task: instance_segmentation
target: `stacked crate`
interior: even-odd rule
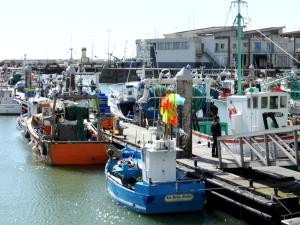
[[[100,113],[105,114],[110,114],[110,107],[108,105],[108,98],[105,94],[100,92],[98,95],[99,97],[99,107]]]

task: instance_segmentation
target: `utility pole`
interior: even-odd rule
[[[107,30],[107,50],[108,58],[107,61],[109,65],[110,62],[110,34],[111,30]]]
[[[92,34],[90,35],[91,39],[91,64],[93,61],[94,55],[93,51],[94,47],[94,37],[93,39],[94,35],[95,34]]]

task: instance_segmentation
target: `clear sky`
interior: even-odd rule
[[[175,0],[48,0],[2,0],[1,4],[0,17],[1,24],[0,41],[0,60],[13,58],[21,60],[26,52],[28,59],[40,58],[47,59],[65,59],[70,57],[69,47],[74,47],[74,57],[79,59],[82,47],[87,47],[87,56],[91,57],[93,48],[93,55],[99,58],[107,58],[106,54],[108,50],[121,59],[124,55],[128,57],[135,56],[135,39],[162,37],[162,34],[185,30],[214,26],[232,25],[237,8],[233,7],[229,14],[231,0],[187,0],[183,1]],[[291,31],[300,30],[299,16],[300,0],[248,0],[248,7],[242,7],[243,16],[250,18],[247,29],[252,29],[276,26],[286,26],[285,31]]]

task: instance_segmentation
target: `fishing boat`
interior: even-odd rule
[[[292,71],[285,73],[280,83],[280,89],[285,92],[289,93],[290,97],[289,106],[289,112],[293,115],[300,115],[300,89],[299,72],[295,72],[293,69]]]
[[[172,78],[169,69],[163,69],[159,74],[158,78],[144,78],[140,80],[142,81],[129,82],[124,85],[117,84],[116,87],[121,86],[124,88],[115,88],[113,87],[112,91],[108,96],[108,101],[111,108],[112,113],[118,118],[131,122],[140,126],[147,127],[157,122],[159,116],[160,99],[164,97],[167,93],[175,90],[176,81],[175,78]],[[198,84],[208,82],[212,80],[209,78],[201,78],[197,77],[193,79],[193,84]],[[182,70],[177,73],[182,73],[184,67]]]
[[[109,105],[111,108],[112,113],[117,117],[121,119],[128,120],[132,120],[134,107],[138,98],[139,89],[141,88],[140,83],[139,81],[134,81],[130,82],[126,82],[125,84],[116,84],[112,86],[110,90],[110,94],[108,95],[108,99]]]
[[[154,214],[193,211],[198,211],[203,208],[205,201],[205,185],[200,179],[196,179],[185,172],[176,167],[176,153],[183,150],[176,147],[175,141],[172,137],[172,126],[177,125],[176,105],[183,105],[184,99],[175,94],[168,94],[162,101],[161,115],[165,130],[164,134],[157,133],[155,139],[147,143],[142,143],[141,147],[135,148],[127,146],[120,152],[110,148],[108,150],[109,159],[106,165],[105,170],[107,178],[107,184],[108,192],[113,200],[131,210],[145,214]]]
[[[7,115],[16,115],[20,114],[21,110],[21,105],[19,101],[16,98],[14,89],[8,86],[0,86],[0,115],[6,114]]]
[[[165,140],[156,140],[151,144],[146,144],[142,150],[138,151],[127,147],[123,149],[119,158],[114,157],[115,152],[108,152],[112,155],[106,166],[107,186],[109,194],[113,200],[131,210],[145,214],[153,214],[177,212],[194,211],[202,210],[205,202],[205,196],[204,183],[201,181],[189,176],[188,174],[176,168],[176,152],[181,150],[175,147],[174,140]]]
[[[288,104],[290,97],[288,93],[282,92],[276,88],[269,91],[259,91],[259,89],[251,86],[246,90],[242,90],[242,79],[241,56],[241,40],[242,28],[241,24],[242,18],[240,11],[240,8],[243,1],[239,0],[233,2],[238,5],[238,14],[236,19],[237,23],[237,94],[228,95],[225,99],[209,99],[215,109],[215,113],[209,118],[202,118],[202,120],[197,122],[197,126],[194,127],[193,135],[199,138],[200,141],[206,143],[210,143],[211,137],[210,129],[213,117],[218,115],[220,117],[222,132],[223,135],[237,134],[262,131],[270,129],[282,128],[287,126],[288,116],[289,111]],[[222,142],[228,145],[235,153],[239,153],[241,145],[242,145],[246,155],[249,155],[251,151],[250,147],[244,142],[237,139],[227,139]],[[279,137],[283,143],[289,144],[293,142],[293,134],[284,134]],[[255,138],[256,143],[261,143],[265,141],[264,138]],[[270,147],[271,154],[276,154],[276,146]],[[267,141],[272,142],[268,138]]]
[[[251,92],[250,90],[243,95],[232,95],[227,97],[226,101],[220,100],[214,100],[214,105],[217,109],[218,115],[220,118],[222,131],[223,135],[237,134],[241,133],[256,132],[271,129],[282,128],[287,126],[288,116],[289,111],[288,108],[289,94],[284,92],[260,92],[255,89]],[[193,134],[200,139],[201,142],[210,142],[211,138],[211,134],[210,129],[212,122],[210,119],[198,121],[198,129],[194,126]],[[240,147],[240,140],[228,139],[223,142],[229,145],[238,152]],[[286,143],[293,143],[293,135],[286,135],[281,137]],[[256,141],[259,143],[263,143],[264,139],[262,138]],[[246,143],[244,148],[247,149]]]
[[[98,137],[96,137],[84,126],[84,121],[89,119],[91,115],[90,110],[95,110],[90,108],[91,102],[97,101],[95,115],[100,115],[99,112],[98,96],[64,95],[62,96],[54,96],[53,101],[33,101],[29,106],[30,114],[27,121],[28,133],[30,137],[30,141],[33,145],[33,149],[39,160],[51,165],[78,165],[101,164],[107,161],[106,153],[105,149],[106,149],[107,140],[101,138],[100,125],[99,128]]]

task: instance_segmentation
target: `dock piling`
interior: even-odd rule
[[[299,154],[298,143],[298,131],[296,130],[294,130],[294,140],[295,154],[296,162],[298,170],[300,170]]]
[[[185,122],[181,124],[182,128],[185,132],[187,134],[185,143],[182,154],[180,154],[180,157],[189,158],[193,157],[192,156],[192,103],[192,93],[193,77],[191,72],[190,69],[186,68],[182,68],[176,75],[176,77],[177,93],[181,96],[185,98],[184,108],[183,106],[181,111],[179,109],[180,115],[178,115],[178,118]],[[182,144],[181,142],[180,144],[180,138],[176,138],[178,142],[180,148]]]

